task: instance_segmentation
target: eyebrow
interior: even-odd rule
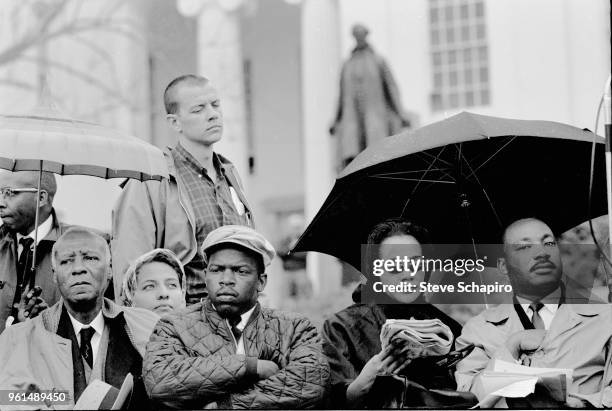
[[[545,240],[543,239],[551,238],[555,239],[554,235],[550,234],[551,233],[547,233],[540,237],[540,241]],[[524,238],[517,240],[520,242],[529,242],[533,241],[528,237],[524,237]]]
[[[230,264],[210,263],[208,267],[213,266],[228,268],[257,268],[254,266],[247,262],[242,263]]]

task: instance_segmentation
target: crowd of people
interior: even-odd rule
[[[87,389],[98,380],[119,391],[131,380],[131,392],[124,405],[129,408],[350,408],[475,406],[476,381],[496,359],[527,366],[573,370],[564,402],[537,391],[523,399],[508,399],[506,405],[522,407],[531,400],[546,406],[586,408],[612,406],[612,304],[566,304],[563,267],[555,235],[544,221],[527,216],[510,224],[500,235],[505,248],[498,267],[514,287],[514,303],[489,308],[462,325],[433,305],[420,293],[387,293],[375,302],[362,298],[375,279],[367,274],[353,294],[354,304],[329,317],[319,331],[304,315],[263,307],[257,299],[267,285],[267,268],[276,256],[272,244],[254,228],[253,216],[237,173],[231,162],[214,151],[214,145],[222,138],[223,118],[219,95],[209,79],[186,74],[173,80],[163,93],[168,123],[177,136],[177,144],[165,152],[171,178],[160,181],[127,181],[113,212],[113,227],[110,236],[85,227],[64,225],[55,214],[52,201],[57,189],[53,173],[43,173],[40,192],[36,189],[38,173],[0,171],[0,380],[0,389],[14,392],[61,391],[69,393],[68,409],[96,392]],[[381,344],[381,330],[387,319],[439,320],[452,331],[454,362],[408,357],[404,346]],[[432,247],[427,228],[409,220],[391,217],[372,228],[367,241],[379,258],[393,259],[401,252],[413,257],[427,255]],[[428,280],[431,272],[387,271],[375,280],[391,284]]]

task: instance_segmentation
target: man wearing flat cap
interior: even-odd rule
[[[330,375],[328,363],[322,353],[320,337],[311,322],[300,315],[264,308],[258,302],[258,295],[265,288],[267,281],[265,270],[275,255],[273,247],[261,234],[246,226],[226,225],[211,232],[203,242],[202,252],[207,264],[205,279],[208,296],[201,302],[167,316],[159,321],[148,344],[143,367],[146,388],[151,398],[162,407],[200,409],[205,407],[234,408],[310,408],[321,406]]]

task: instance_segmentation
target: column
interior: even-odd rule
[[[230,159],[235,166],[244,181],[248,175],[248,164],[246,142],[246,116],[242,53],[241,49],[240,26],[240,10],[245,0],[208,0],[200,3],[201,7],[197,14],[198,22],[198,72],[211,80],[220,94],[224,118],[224,134],[222,140],[215,145],[215,150]]]
[[[338,77],[341,61],[340,50],[338,8],[337,0],[303,0],[302,5],[302,48],[301,53],[302,63],[302,94],[305,182],[305,212],[307,221],[311,221],[329,193],[335,180],[335,172],[333,166],[333,141],[328,132],[329,126],[335,111],[339,81]],[[313,285],[313,292],[317,295],[334,291],[340,284],[341,271],[336,259],[320,253],[309,253],[307,264],[307,273]]]

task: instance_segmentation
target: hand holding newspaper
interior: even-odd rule
[[[412,359],[421,357],[440,356],[448,354],[451,348],[453,340],[453,335],[449,327],[438,319],[418,320],[388,319],[383,326],[380,334],[382,350],[392,343],[405,347],[408,358]]]

